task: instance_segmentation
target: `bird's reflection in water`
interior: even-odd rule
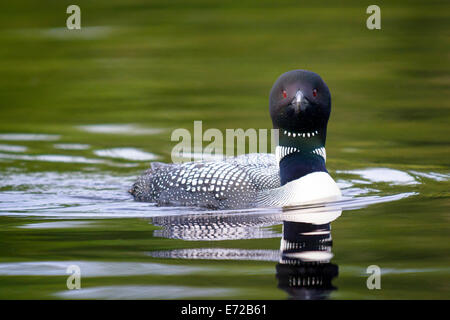
[[[326,299],[335,288],[332,284],[332,280],[338,276],[338,266],[330,262],[333,256],[331,249],[332,243],[330,223],[341,215],[341,210],[337,208],[323,208],[279,209],[275,212],[260,214],[256,213],[248,214],[212,214],[159,217],[153,218],[153,224],[163,229],[155,231],[155,236],[178,239],[201,241],[255,239],[281,237],[280,250],[258,249],[210,248],[181,249],[175,250],[150,252],[151,256],[161,258],[194,259],[225,260],[245,260],[276,261],[276,277],[278,281],[278,287],[288,293],[290,299]],[[270,228],[265,228],[283,223],[282,235]]]
[[[337,289],[332,285],[332,281],[338,274],[338,266],[329,262],[333,256],[331,252],[332,242],[330,227],[330,223],[317,225],[309,223],[283,221],[283,237],[281,241],[280,260],[276,267],[276,274],[278,281],[278,287],[287,292],[292,299],[324,299],[328,297],[331,291]]]

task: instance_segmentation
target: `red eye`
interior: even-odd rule
[[[313,89],[313,96],[316,97],[317,95],[317,89]]]
[[[286,90],[283,90],[282,92],[283,98],[287,98],[287,94]]]

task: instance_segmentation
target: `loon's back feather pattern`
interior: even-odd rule
[[[187,206],[199,206],[217,209],[224,209],[252,207],[261,191],[280,187],[279,166],[274,154],[247,154],[236,157],[231,157],[219,162],[207,161],[191,162],[179,164],[166,164],[154,162],[149,170],[140,176],[130,191],[136,200],[156,203],[160,205]]]

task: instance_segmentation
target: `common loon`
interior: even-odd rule
[[[326,84],[317,73],[304,70],[294,70],[282,74],[275,82],[270,92],[269,105],[273,128],[279,130],[279,144],[276,148],[276,154],[249,154],[227,158],[222,161],[203,161],[178,164],[168,164],[153,162],[150,169],[140,176],[129,191],[137,201],[152,202],[162,206],[187,206],[204,207],[212,209],[236,209],[257,207],[288,206],[326,201],[338,200],[341,196],[340,189],[328,173],[325,165],[326,159],[325,145],[328,119],[331,111],[331,94]]]

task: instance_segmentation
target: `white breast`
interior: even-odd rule
[[[296,180],[290,182],[276,189],[268,190],[260,194],[258,202],[272,206],[289,206],[332,201],[339,200],[342,195],[340,190],[336,183],[328,173],[324,172],[315,172],[304,176]]]
[[[341,192],[335,181],[331,177],[327,172],[315,172],[290,182],[283,186],[287,191],[286,205],[295,205],[338,200],[341,198]]]

